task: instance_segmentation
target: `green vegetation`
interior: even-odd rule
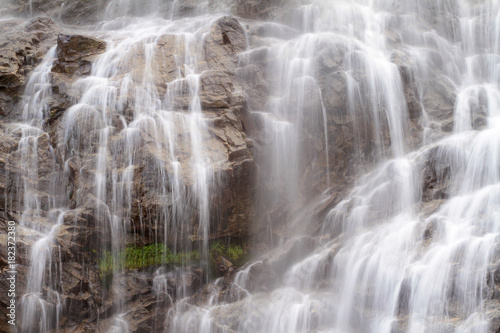
[[[138,247],[134,245],[128,246],[115,259],[110,251],[105,251],[98,261],[99,270],[103,281],[111,281],[112,277],[114,271],[129,270],[136,270],[152,266],[167,265],[179,266],[183,264],[191,264],[200,261],[201,257],[200,252],[196,250],[187,252],[174,252],[163,244],[151,244],[146,246]],[[218,256],[223,256],[237,266],[241,265],[247,260],[247,255],[240,244],[225,244],[220,241],[216,241],[210,245],[210,259],[214,264]]]
[[[142,247],[136,247],[135,245],[129,246],[116,257],[115,261],[112,254],[110,251],[105,251],[98,264],[100,271],[102,277],[112,274],[114,270],[135,270],[151,266],[166,265],[178,265],[191,263],[200,260],[200,254],[198,251],[182,252],[173,252],[163,244],[152,244]]]
[[[227,254],[230,260],[230,261],[235,262],[239,262],[239,261],[242,257],[244,253],[244,251],[240,245],[229,245],[227,248]]]
[[[231,244],[227,245],[227,246],[220,241],[215,241],[210,247],[210,254],[212,259],[215,260],[220,255],[225,257],[235,265],[238,266],[242,265],[245,261],[247,256],[241,245],[237,244]]]

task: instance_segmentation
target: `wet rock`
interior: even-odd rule
[[[215,71],[205,71],[201,76],[201,90],[199,95],[201,102],[203,108],[222,108],[230,106],[233,87],[232,79],[229,74],[221,71]]]
[[[275,1],[255,0],[250,1],[240,2],[236,8],[236,15],[247,18],[252,19],[269,19],[277,16],[278,6],[280,1],[274,0]]]
[[[404,88],[405,97],[410,118],[414,122],[418,122],[422,115],[422,106],[419,99],[419,92],[416,83],[413,64],[409,56],[405,53],[399,50],[392,52],[391,61],[398,66],[398,69],[400,73]]]
[[[327,75],[339,71],[342,67],[344,62],[344,58],[347,51],[347,46],[345,41],[331,42],[333,41],[322,41],[317,47],[317,53],[314,58],[317,76]]]
[[[8,0],[2,2],[2,6],[0,9],[0,16],[2,17],[15,16],[19,16],[25,14],[25,7],[26,3],[24,3],[20,0]]]
[[[68,35],[60,34],[57,39],[57,59],[54,64],[52,70],[55,72],[69,74],[86,75],[90,73],[91,67],[90,57],[104,52],[106,48],[105,42],[92,37],[77,35]]]
[[[28,15],[33,16],[42,15],[49,16],[56,19],[59,14],[62,7],[64,7],[66,0],[32,0],[24,3],[24,12]]]
[[[343,71],[338,71],[322,77],[320,83],[324,106],[334,118],[337,123],[342,124],[352,121],[345,107],[347,102],[347,77]]]
[[[252,158],[244,158],[241,160],[236,160],[233,165],[230,171],[228,171],[223,179],[222,186],[223,190],[217,200],[220,206],[225,208],[221,211],[218,235],[231,235],[237,238],[247,237],[252,232],[251,223],[256,214],[255,208],[255,204],[252,199],[255,193],[255,181],[256,165]]]
[[[314,249],[316,243],[314,239],[309,237],[298,237],[288,241],[285,245],[272,251],[263,259],[248,264],[240,268],[237,273],[239,275],[231,275],[226,278],[233,279],[235,277],[242,288],[251,293],[262,292],[268,292],[276,288],[283,277],[283,274],[295,263],[299,261]],[[246,295],[233,285],[228,284],[234,289],[228,290],[223,290],[222,292],[227,301],[231,302]]]
[[[87,1],[85,0],[65,1],[63,5],[60,8],[60,17],[63,22],[67,24],[87,25],[98,22],[102,19],[102,15],[106,8],[108,1],[104,0]]]
[[[19,145],[21,129],[14,126],[0,132],[0,137],[4,143],[0,147],[0,170],[3,170],[0,180],[0,199],[5,200],[4,202],[9,202],[9,212],[19,214],[24,210],[24,191],[19,189],[19,184],[24,184],[30,187],[33,195],[38,197],[42,209],[48,209],[48,199],[47,195],[50,191],[51,181],[57,173],[58,169],[53,156],[50,150],[49,137],[44,134],[34,135],[28,140],[31,147],[28,151],[23,151],[18,149]],[[38,177],[31,179],[27,178],[27,170],[18,167],[24,163],[33,163],[33,160],[27,161],[23,154],[27,153],[34,154],[38,168]]]
[[[218,256],[216,262],[217,267],[220,275],[225,275],[232,272],[234,269],[234,265],[226,258],[222,256]]]
[[[33,19],[25,23],[15,20],[7,20],[4,24],[5,31],[0,36],[0,117],[4,117],[8,116],[14,118],[18,116],[11,113],[16,112],[15,105],[21,98],[20,94],[23,89],[28,75],[43,58],[54,42],[59,29],[51,19],[42,17]]]
[[[440,146],[432,149],[427,153],[425,162],[422,168],[423,178],[422,200],[426,202],[434,200],[445,199],[449,197],[451,189],[451,185],[450,182],[453,177],[463,170],[463,166],[465,165],[461,151],[452,146]]]
[[[173,12],[173,17],[191,17],[196,15],[203,14],[206,4],[201,0],[183,0],[176,3],[171,3],[174,7],[172,11],[169,6],[167,13]]]
[[[246,49],[246,40],[244,31],[241,25],[237,19],[228,15],[217,20],[212,26],[204,46],[205,58],[208,64],[209,68],[217,70],[228,71],[232,71],[237,68],[238,60],[235,55]]]
[[[439,76],[430,81],[424,86],[423,97],[423,101],[426,111],[431,118],[440,121],[454,118],[453,117],[454,107],[456,96],[455,88],[452,82],[447,78],[443,76]]]
[[[64,61],[71,62],[79,60],[83,57],[100,53],[105,50],[105,43],[102,41],[91,37],[79,35],[68,35],[60,34],[57,39],[57,55],[60,61]]]
[[[254,36],[258,37],[277,38],[286,40],[295,37],[301,33],[299,31],[288,26],[276,23],[270,22],[257,22],[253,24],[247,32],[250,37],[254,37]]]
[[[65,24],[87,25],[100,21],[109,0],[98,0],[94,1],[76,0],[69,1],[65,0],[32,0],[28,1],[22,0],[7,0],[2,4],[4,7],[0,9],[0,14],[31,17],[42,16],[47,16],[57,20],[61,20]]]
[[[269,82],[267,81],[262,67],[256,64],[252,64],[238,69],[236,73],[236,78],[241,87],[245,87],[244,91],[245,97],[245,107],[251,110],[263,110],[267,99],[267,95],[269,87]]]

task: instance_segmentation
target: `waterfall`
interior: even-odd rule
[[[336,0],[256,1],[111,0],[99,2],[99,22],[92,26],[65,26],[72,35],[58,34],[57,42],[31,71],[15,111],[1,122],[0,133],[16,144],[4,166],[8,180],[0,212],[19,223],[21,244],[26,248],[25,281],[19,300],[19,332],[64,332],[76,329],[104,332],[194,332],[213,333],[254,332],[493,333],[499,330],[500,138],[500,2],[496,0]],[[25,5],[31,19],[45,7],[31,0]],[[235,248],[251,255],[227,260]],[[95,45],[92,50],[64,50]]]
[[[67,219],[81,213],[81,207],[91,202],[96,226],[104,232],[94,251],[104,254],[104,264],[111,266],[109,274],[113,276],[107,294],[120,295],[125,288],[118,280],[125,267],[123,261],[130,229],[135,230],[137,239],[154,230],[154,243],[172,245],[172,253],[189,253],[204,271],[203,279],[209,279],[209,232],[213,213],[214,195],[218,189],[218,155],[207,153],[209,145],[214,146],[212,135],[208,130],[207,123],[212,121],[203,115],[199,96],[202,70],[198,68],[205,34],[217,17],[202,17],[188,21],[141,21],[112,32],[98,31],[107,34],[107,50],[96,60],[89,74],[75,81],[72,88],[76,92],[71,105],[63,115],[58,133],[58,145],[62,148],[53,159],[62,159],[64,165],[75,165],[87,170],[86,181],[74,189],[75,197],[51,208],[72,210]],[[42,122],[49,114],[46,102],[51,96],[51,73],[56,55],[54,47],[32,75],[25,91],[26,101],[23,111],[23,123],[15,125],[15,130],[23,131],[18,150],[23,155],[22,164],[23,172],[18,187],[23,187],[24,199],[23,224],[37,230],[42,224],[41,219],[52,219],[44,214],[37,187],[38,177],[37,164],[39,160],[37,142],[46,137]],[[62,212],[56,223],[50,228],[40,230],[41,238],[33,245],[27,291],[22,299],[23,331],[50,332],[58,322],[44,304],[52,297],[41,289],[46,284],[59,292],[61,287],[46,279],[45,274],[58,264],[51,262],[52,243],[60,225],[69,223]],[[135,197],[139,189],[133,187],[139,173],[143,177],[155,177],[148,181],[148,190],[155,195],[151,199],[155,212],[141,212]],[[124,304],[122,300],[113,305],[113,313],[118,314],[108,330],[120,332],[129,330],[127,320],[121,312]],[[154,81],[159,65],[168,70],[169,82],[165,82],[160,92]],[[52,196],[65,191],[64,185],[56,182],[68,178],[67,170],[60,170],[55,178]],[[181,298],[191,293],[188,287],[181,285],[176,297]],[[167,41],[176,47],[170,54],[161,49]],[[142,215],[139,225],[131,225],[134,214]],[[116,6],[126,11],[131,2],[120,3]],[[191,259],[183,257],[181,265],[192,265]],[[138,70],[130,64],[141,61],[142,67]],[[183,272],[179,269],[177,278],[183,279]],[[187,237],[194,237],[194,242]]]
[[[304,35],[267,47],[274,79],[265,112],[255,111],[265,118],[272,145],[265,181],[282,185],[283,193],[265,192],[269,200],[283,199],[284,203],[296,203],[301,190],[296,182],[302,176],[300,160],[307,154],[300,146],[301,133],[292,129],[296,125],[302,132],[321,115],[325,93],[318,92],[314,83],[322,74],[311,70],[311,61],[328,43],[337,44],[334,50],[343,55],[343,64],[337,68],[346,85],[346,116],[355,124],[353,130],[356,149],[368,149],[359,142],[369,140],[373,142],[373,150],[361,152],[373,168],[362,170],[353,189],[328,212],[322,221],[323,239],[319,240],[314,250],[297,255],[284,267],[266,267],[281,280],[271,291],[264,291],[255,284],[261,274],[270,274],[264,267],[252,273],[255,265],[267,265],[262,260],[249,265],[234,277],[231,296],[200,309],[181,310],[174,317],[173,331],[232,332],[487,332],[495,330],[490,323],[488,304],[494,292],[491,280],[496,260],[498,228],[495,224],[498,206],[498,79],[496,72],[498,57],[496,22],[499,8],[497,3],[488,2],[473,4],[463,1],[442,1],[431,5],[422,1],[409,6],[389,1],[335,1],[315,1],[298,8]],[[423,96],[429,75],[438,68],[456,92],[453,132],[447,135],[437,130],[435,110],[426,110]],[[406,103],[405,81],[414,80],[422,105],[420,125],[427,136],[421,143],[413,143],[407,124],[414,118]],[[426,174],[431,169],[441,181],[449,182],[446,192],[433,194],[441,201],[433,208],[425,198]],[[445,31],[426,30],[424,19],[420,15],[435,5],[437,20],[449,20],[450,10],[459,17],[442,27]],[[414,70],[401,78],[394,48],[404,51]],[[285,243],[265,257],[273,265],[280,265],[275,253],[286,247]],[[295,226],[294,216],[286,216],[287,228]],[[389,40],[391,30],[399,33],[398,40]],[[307,234],[307,226],[301,226],[299,234]],[[298,240],[292,237],[288,243]]]

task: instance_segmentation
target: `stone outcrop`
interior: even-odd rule
[[[104,42],[91,37],[75,35],[66,35],[60,34],[57,39],[57,59],[53,66],[53,72],[59,73],[83,75],[89,73],[91,69],[91,57],[104,52],[106,47]]]

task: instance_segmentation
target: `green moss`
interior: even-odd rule
[[[210,245],[210,251],[214,256],[223,255],[224,252],[225,254],[226,247],[222,242],[218,240]]]
[[[230,245],[228,246],[227,251],[228,259],[234,263],[238,262],[242,256],[243,256],[244,252],[241,246],[236,244],[237,245]]]
[[[98,265],[103,282],[111,284],[113,272],[127,270],[137,270],[149,267],[164,265],[169,265],[176,266],[187,265],[198,262],[202,259],[198,250],[183,252],[174,252],[163,244],[152,244],[140,247],[133,245],[127,247],[115,257],[110,251],[105,251],[98,261]],[[232,262],[235,266],[241,266],[249,257],[240,244],[225,244],[219,240],[211,244],[209,253],[212,265],[215,263],[218,256],[223,256]]]
[[[175,265],[175,266],[192,263],[200,260],[200,254],[198,251],[182,252],[173,252],[163,244],[152,244],[142,247],[137,247],[134,245],[126,247],[124,251],[120,252],[115,259],[110,251],[105,251],[101,257],[98,264],[101,276],[101,277],[105,278],[110,275],[115,271],[128,270],[136,270],[152,266],[167,265]]]
[[[241,245],[237,244],[232,244],[224,245],[221,241],[217,241],[212,243],[210,247],[210,256],[214,261],[220,255],[225,257],[235,265],[240,266],[246,261],[247,255]]]

